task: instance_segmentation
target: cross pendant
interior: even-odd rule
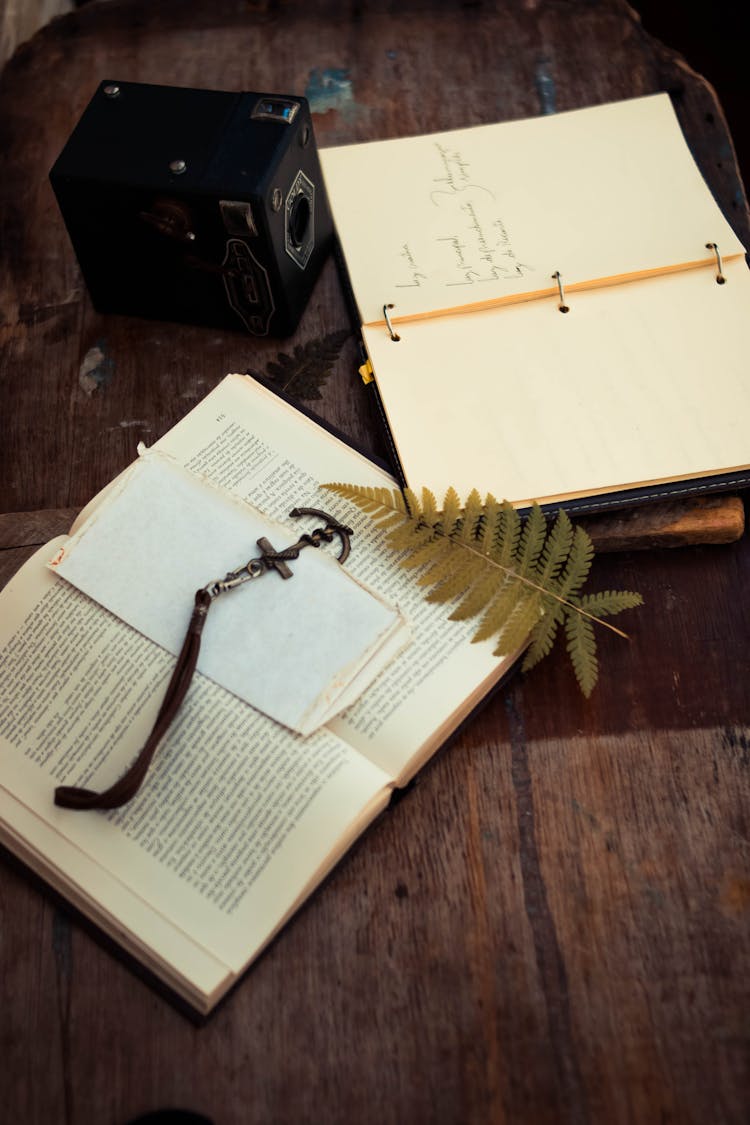
[[[286,561],[298,558],[300,551],[308,546],[319,547],[323,542],[330,543],[337,534],[341,541],[341,549],[338,558],[339,563],[344,563],[349,555],[352,530],[321,510],[313,508],[294,508],[290,513],[291,518],[310,515],[326,521],[324,527],[302,535],[295,544],[278,552],[274,549],[268,539],[264,537],[257,540],[257,545],[261,551],[261,555],[251,559],[242,567],[227,574],[224,579],[215,581],[204,588],[212,600],[220,594],[246,582],[260,577],[272,569],[277,571],[283,579],[292,578],[292,572]]]

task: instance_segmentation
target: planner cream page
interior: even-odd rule
[[[560,272],[566,291],[635,276],[711,263],[713,254],[705,243],[716,243],[726,261],[744,250],[714,201],[688,149],[668,96],[661,94],[552,115],[443,133],[322,150],[321,159],[335,221],[363,324],[383,322],[383,304],[390,304],[393,323],[466,306],[478,307],[557,293],[553,274]]]
[[[540,301],[403,325],[396,344],[383,327],[364,328],[363,335],[373,363],[392,434],[409,484],[415,489],[426,485],[441,496],[450,485],[465,497],[473,487],[518,504],[612,492],[643,484],[673,481],[747,468],[750,461],[750,382],[747,357],[750,344],[750,274],[742,259],[725,264],[726,284],[717,286],[710,270],[694,270],[571,295],[569,314],[561,315],[554,302]]]

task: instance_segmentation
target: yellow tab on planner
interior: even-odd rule
[[[368,359],[363,365],[359,367],[359,374],[364,384],[366,385],[373,381],[374,373],[371,361]]]

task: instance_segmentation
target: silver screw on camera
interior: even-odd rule
[[[174,175],[180,175],[186,172],[187,168],[187,165],[185,161],[181,159],[177,159],[170,162],[169,169]]]
[[[120,94],[120,87],[114,84],[110,84],[102,88],[105,96],[112,99],[117,98]]]
[[[271,204],[273,212],[278,212],[281,208],[283,200],[283,194],[280,188],[277,187],[273,189]]]

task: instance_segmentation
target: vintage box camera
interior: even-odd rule
[[[256,335],[288,335],[295,329],[332,242],[332,222],[321,173],[308,105],[304,98],[248,92],[234,93],[103,81],[51,171],[50,178],[95,308],[102,311],[245,330]]]

